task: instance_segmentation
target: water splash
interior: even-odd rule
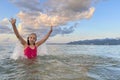
[[[17,59],[21,58],[25,58],[23,50],[23,48],[22,43],[21,45],[19,41],[17,41],[12,55],[11,54],[11,59],[17,60]]]

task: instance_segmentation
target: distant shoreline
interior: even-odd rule
[[[99,39],[87,40],[83,40],[75,41],[67,43],[69,46],[69,44],[80,45],[120,45],[120,39],[114,39],[107,38],[103,39]]]
[[[114,39],[110,38],[107,38],[103,39],[98,39],[88,40],[84,40],[74,41],[66,43],[46,43],[49,45],[120,45],[120,39]]]

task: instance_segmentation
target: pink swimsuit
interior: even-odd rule
[[[24,55],[29,59],[35,58],[37,55],[37,50],[36,45],[34,49],[32,49],[28,46],[25,50],[24,48]]]

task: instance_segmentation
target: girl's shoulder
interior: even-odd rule
[[[26,44],[24,45],[24,49],[25,49],[30,45]]]

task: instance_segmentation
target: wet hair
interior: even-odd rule
[[[27,39],[27,44],[30,45],[29,38],[28,36]],[[37,36],[36,33],[32,33],[29,35],[35,35],[36,36],[36,40],[37,40]],[[35,43],[34,44],[35,46]]]

